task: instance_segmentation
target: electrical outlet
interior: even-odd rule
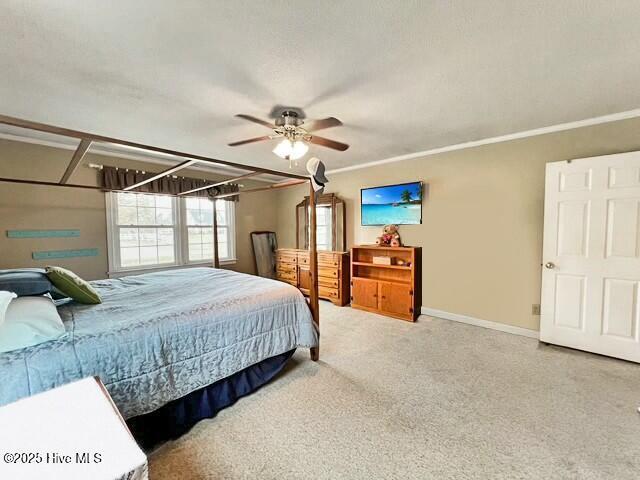
[[[532,315],[541,315],[541,305],[539,304],[532,304],[532,308],[531,309]]]

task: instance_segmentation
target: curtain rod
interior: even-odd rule
[[[226,182],[222,181],[211,185],[207,185],[191,191],[185,192],[181,192],[178,196],[183,196],[198,190],[202,190],[224,184],[234,184],[239,186],[237,187],[244,187],[244,184],[240,184],[233,182]],[[101,164],[89,163],[85,167],[99,170],[103,170],[105,166]],[[258,175],[261,173],[259,172],[253,172],[253,173],[241,176],[246,177]],[[147,171],[135,169],[136,172],[144,174],[148,173]],[[179,178],[180,175],[170,174],[171,178]],[[146,193],[132,190],[127,190],[128,192],[133,193]],[[122,169],[126,171],[133,170],[134,169],[124,168]],[[112,167],[117,170],[123,167]]]
[[[100,164],[90,163],[85,166],[88,168],[90,168],[98,170],[103,170],[105,166],[106,165]],[[127,171],[127,172],[131,170],[132,171],[139,172],[144,174],[148,172],[147,171],[138,169],[119,167],[112,167],[117,170],[121,169]],[[172,176],[177,177],[177,174]]]

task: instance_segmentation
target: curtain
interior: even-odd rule
[[[175,177],[171,175],[153,181],[135,189],[133,192],[142,192],[175,195],[182,192],[205,186],[210,183],[215,183],[215,181],[209,181],[202,179],[189,178],[179,176]],[[112,190],[120,190],[156,175],[156,173],[150,172],[144,172],[128,169],[104,166],[102,171],[103,185],[106,188]],[[239,187],[237,184],[227,184],[198,191],[187,196],[208,197],[213,197],[222,194],[239,192]],[[238,201],[239,196],[226,197],[225,200]]]

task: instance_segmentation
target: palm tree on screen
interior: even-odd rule
[[[411,192],[408,190],[404,190],[401,194],[401,198],[404,203],[408,203],[411,202],[412,198],[411,199],[412,195]]]

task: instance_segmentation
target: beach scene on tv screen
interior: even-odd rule
[[[362,200],[361,213],[362,225],[410,224],[421,224],[421,216],[422,190],[420,181],[413,183],[365,189],[362,190]]]

